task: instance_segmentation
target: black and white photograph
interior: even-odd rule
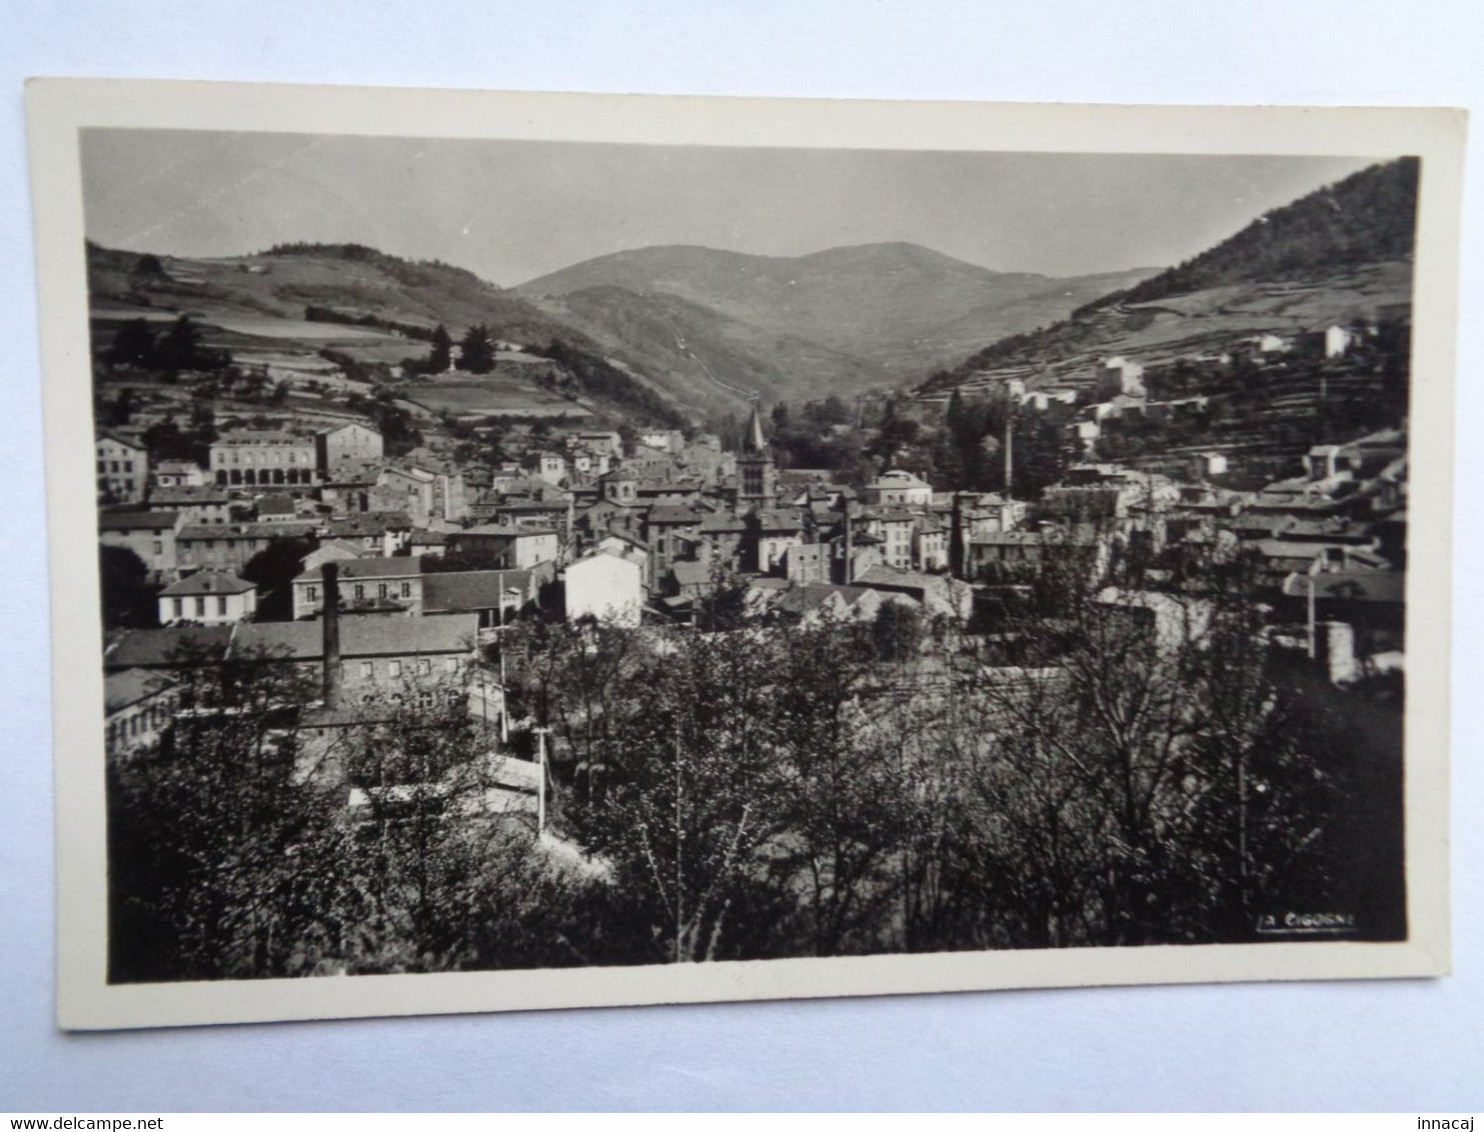
[[[1446,561],[1418,550],[1447,543],[1450,279],[1422,288],[1421,224],[1450,225],[1446,120],[1395,113],[1385,124],[1295,137],[1275,111],[1270,153],[1249,123],[1229,150],[1219,116],[1195,153],[1129,121],[1127,149],[1023,129],[1005,143],[813,141],[758,125],[729,137],[490,132],[324,129],[252,120],[109,124],[107,113],[53,137],[78,206],[42,307],[71,345],[47,358],[52,499],[67,498],[66,563],[54,529],[54,617],[83,678],[64,705],[80,749],[59,750],[59,786],[99,821],[63,855],[64,944],[88,955],[72,1025],[106,1025],[1106,982],[1424,974],[1446,968],[1444,746],[1411,743],[1418,704],[1446,704]],[[1435,334],[1429,369],[1418,363],[1422,327]]]

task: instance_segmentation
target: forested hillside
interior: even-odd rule
[[[1219,286],[1311,276],[1316,268],[1336,270],[1388,260],[1405,259],[1412,255],[1420,162],[1416,158],[1405,157],[1387,164],[1371,167],[1265,215],[1211,250],[1127,289],[1107,295],[1074,311],[1075,319],[1116,303],[1137,304]]]

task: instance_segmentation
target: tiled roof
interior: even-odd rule
[[[440,613],[456,611],[494,609],[500,607],[502,595],[511,590],[517,591],[523,602],[531,591],[531,572],[518,570],[481,570],[429,574],[425,576],[423,590],[423,613]]]
[[[256,507],[260,516],[265,514],[282,515],[295,515],[295,503],[291,496],[284,494],[264,495],[256,501]]]
[[[136,440],[132,440],[112,430],[98,430],[95,439],[100,440],[107,439],[138,451],[147,451],[146,446]]]
[[[105,712],[111,714],[159,693],[173,682],[158,673],[139,668],[129,668],[105,675]]]
[[[827,603],[835,595],[842,600],[847,608],[854,605],[873,590],[867,587],[818,582],[798,584],[783,594],[776,606],[780,611],[804,614],[819,608]]]
[[[1398,571],[1346,571],[1289,577],[1284,583],[1284,593],[1290,596],[1307,596],[1311,576],[1313,580],[1314,596],[1319,599],[1350,600],[1371,603],[1400,605],[1405,602],[1405,573]]]
[[[118,530],[123,531],[145,529],[161,530],[174,527],[180,518],[178,512],[170,511],[105,511],[98,514],[98,527],[100,531]]]
[[[311,522],[265,522],[223,525],[199,524],[183,526],[177,535],[178,541],[288,538],[307,537],[314,534],[315,524]]]
[[[403,578],[420,576],[422,572],[422,560],[420,556],[401,557],[362,557],[337,561],[340,582],[376,578]],[[295,583],[320,581],[323,576],[322,566],[316,566],[305,571],[294,578]]]
[[[757,517],[762,529],[766,531],[794,531],[799,530],[801,525],[797,513],[792,511],[779,509],[763,509],[758,512]]]
[[[105,654],[105,668],[118,669],[133,667],[157,667],[189,660],[209,662],[219,660],[230,642],[232,626],[173,626],[164,628],[129,630]]]
[[[226,489],[213,486],[182,486],[180,487],[156,487],[150,494],[148,504],[149,508],[193,505],[225,504],[230,501],[230,494]]]
[[[712,571],[705,563],[682,561],[673,564],[671,568],[677,582],[682,586],[701,585],[708,585],[712,580]]]
[[[740,533],[745,531],[745,522],[741,517],[725,514],[714,514],[703,517],[700,530],[703,534],[712,533]]]
[[[340,652],[344,659],[380,655],[455,654],[471,652],[478,634],[478,615],[458,613],[439,617],[367,616],[343,615],[340,619]],[[261,656],[268,659],[317,660],[323,656],[323,627],[320,621],[243,623],[236,626],[229,653],[234,658]]]
[[[878,585],[889,585],[925,589],[942,587],[946,582],[942,576],[924,574],[901,570],[885,565],[873,565],[856,579],[857,583],[867,586]]]
[[[477,525],[461,531],[449,532],[456,539],[463,536],[492,537],[514,538],[520,536],[545,535],[554,534],[554,530],[527,528],[499,523]]]
[[[215,571],[203,570],[180,580],[162,590],[159,596],[166,597],[210,595],[228,595],[244,593],[256,589],[254,584],[230,574]]]
[[[331,520],[325,525],[331,538],[354,537],[364,537],[370,535],[380,535],[390,530],[411,530],[413,525],[410,517],[406,512],[392,511],[357,514]]]
[[[664,523],[687,524],[699,523],[702,517],[690,507],[674,505],[656,505],[649,510],[647,517],[649,523]]]
[[[213,444],[235,446],[257,444],[269,444],[280,445],[294,443],[313,446],[315,439],[311,436],[302,436],[283,430],[235,430],[222,433]]]

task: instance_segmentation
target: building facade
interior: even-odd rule
[[[223,433],[210,447],[210,469],[216,484],[231,486],[312,486],[319,481],[316,437],[275,430],[248,430]]]
[[[145,498],[149,480],[149,453],[143,446],[113,433],[101,432],[95,438],[96,479],[97,495],[100,502],[137,503]]]

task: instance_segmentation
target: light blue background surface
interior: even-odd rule
[[[6,581],[0,627],[0,1109],[52,1112],[292,1109],[714,1108],[1251,1109],[1465,1110],[1484,1107],[1484,884],[1484,779],[1478,738],[1484,719],[1478,562],[1484,561],[1484,446],[1484,182],[1472,153],[1461,306],[1454,750],[1455,976],[1430,982],[1086,990],[261,1026],[69,1037],[53,1029],[52,803],[45,546],[35,296],[20,84],[27,75],[124,76],[493,88],[812,96],[1126,102],[1462,105],[1484,115],[1484,6],[1473,0],[1412,4],[1397,0],[1249,0],[1239,3],[1021,1],[1017,4],[842,0],[830,3],[375,3],[322,0],[71,3],[13,0],[0,11],[0,378],[9,420],[0,449]]]

